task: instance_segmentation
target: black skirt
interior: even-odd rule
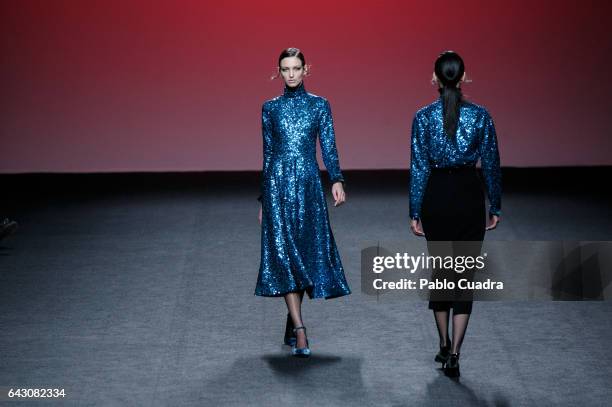
[[[435,168],[431,170],[424,196],[422,206],[421,222],[428,245],[429,255],[449,256],[476,256],[480,254],[486,226],[486,217],[485,198],[481,180],[475,167],[463,167],[461,168]],[[453,314],[470,314],[472,309],[472,291],[456,289],[452,290],[430,290],[429,308],[435,311],[441,311],[453,309]],[[468,270],[458,274],[453,270],[443,270],[437,269],[432,272],[432,281],[446,279],[454,282],[456,287],[457,281],[462,278],[473,279],[473,272]]]

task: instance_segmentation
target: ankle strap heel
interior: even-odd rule
[[[305,332],[303,333],[306,334],[306,329],[304,326],[296,327],[294,327],[293,332],[296,336],[296,345],[293,346],[292,351],[292,355],[296,357],[305,358],[310,357],[311,353],[309,346],[308,339],[306,339],[306,347],[302,348],[297,348],[297,331],[301,329]]]

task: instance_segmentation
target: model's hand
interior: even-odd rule
[[[262,220],[262,207],[260,204],[259,214],[258,215],[258,219],[261,226]]]
[[[500,217],[496,215],[491,215],[489,218],[488,224],[486,228],[487,232],[489,230],[495,229],[500,221]]]
[[[412,232],[417,236],[425,236],[422,227],[420,220],[411,219],[411,223],[410,224]]]
[[[337,182],[333,184],[332,189],[332,194],[335,201],[334,206],[338,206],[345,202],[346,198],[345,192],[344,191],[342,182]]]

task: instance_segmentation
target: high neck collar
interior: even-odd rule
[[[284,94],[285,97],[295,97],[306,94],[303,80],[297,87],[292,88],[285,85]]]

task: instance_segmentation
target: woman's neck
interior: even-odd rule
[[[303,80],[300,84],[294,87],[290,87],[286,85],[285,86],[284,92],[284,96],[291,97],[306,93],[305,92],[304,84]]]

